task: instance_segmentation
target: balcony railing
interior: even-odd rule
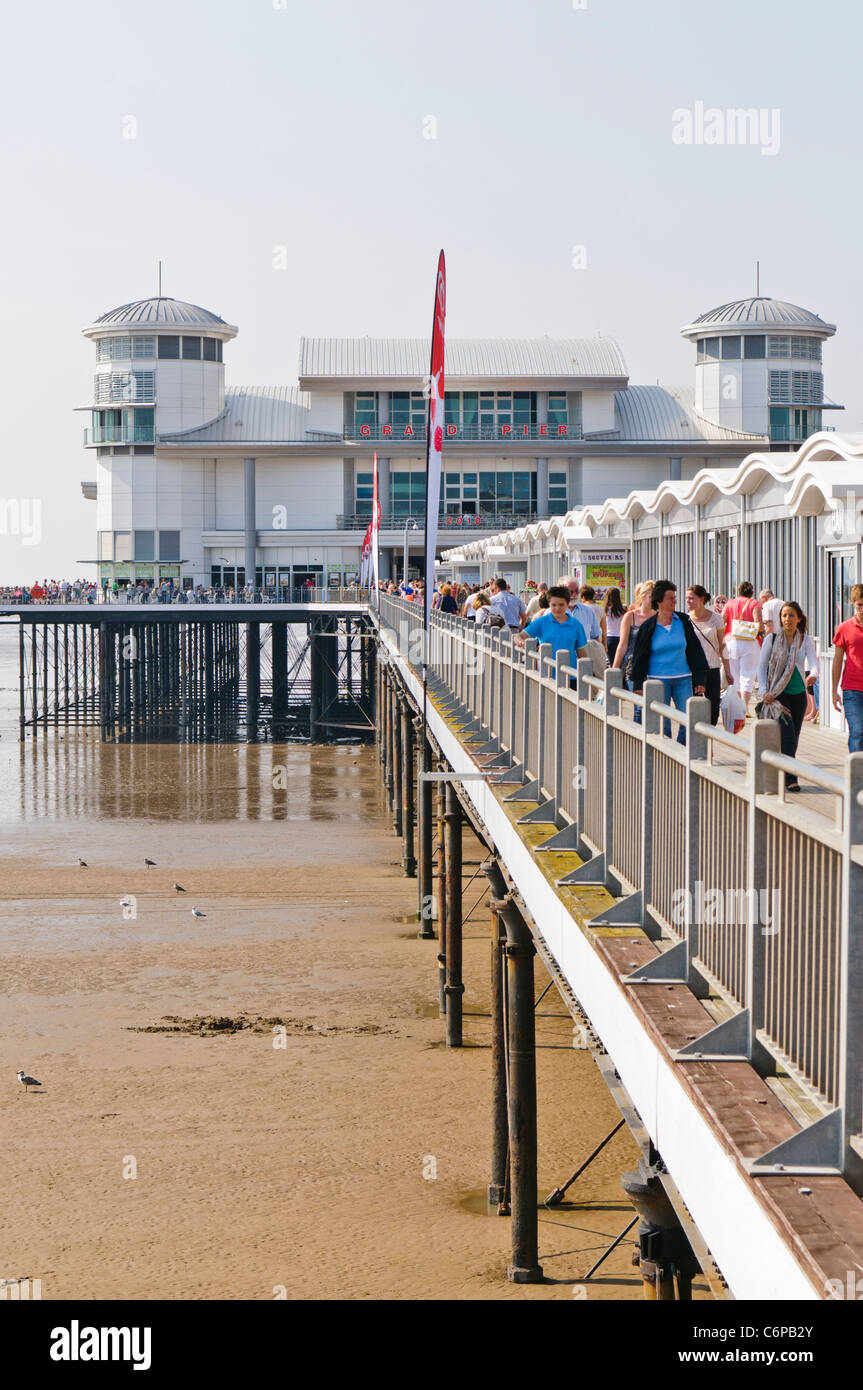
[[[500,513],[482,512],[478,514],[440,514],[438,520],[439,533],[477,533],[483,531],[497,532],[532,523],[540,519],[539,513],[531,511],[520,513]],[[421,530],[424,525],[424,512],[420,509],[411,511],[408,515],[383,514],[381,518],[380,530],[404,533],[407,517],[412,516]],[[366,530],[371,519],[369,515],[346,514],[337,516],[337,530]]]
[[[110,444],[149,443],[155,442],[155,435],[154,428],[131,424],[110,425],[88,428],[84,430],[84,446]]]
[[[523,424],[465,425],[447,424],[444,428],[444,442],[527,442],[536,441],[551,443],[561,440],[580,440],[583,436],[581,423],[571,422],[567,424]],[[422,441],[426,440],[426,424],[391,423],[359,424],[345,425],[342,436],[346,441],[359,442],[366,440],[401,442],[412,439]]]

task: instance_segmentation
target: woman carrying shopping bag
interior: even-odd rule
[[[765,693],[756,710],[761,718],[778,718],[782,753],[791,758],[796,756],[801,727],[806,710],[809,691],[815,683],[818,675],[817,656],[814,641],[807,634],[807,619],[799,605],[792,601],[784,603],[779,616],[779,633],[769,635],[764,641],[758,673],[759,689]],[[800,788],[796,777],[786,775],[786,791],[799,792]]]

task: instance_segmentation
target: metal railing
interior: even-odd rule
[[[540,441],[547,443],[563,440],[580,440],[583,436],[582,426],[578,422],[538,424],[513,423],[475,424],[455,424],[449,421],[444,427],[444,438],[451,442],[501,442]],[[426,422],[403,421],[389,424],[373,423],[345,425],[341,437],[352,442],[369,440],[399,442],[415,440],[424,441],[426,437]]]
[[[454,704],[467,741],[494,755],[501,780],[514,784],[513,799],[536,805],[522,820],[549,824],[551,837],[539,850],[575,849],[584,862],[559,882],[602,884],[620,900],[596,922],[636,926],[668,948],[626,982],[631,985],[680,981],[716,998],[727,1019],[674,1054],[677,1061],[744,1059],[761,1068],[777,1064],[799,1083],[823,1115],[789,1141],[748,1164],[751,1172],[842,1171],[859,1182],[863,1107],[863,753],[850,756],[840,776],[781,754],[778,724],[764,719],[737,736],[709,723],[709,701],[694,696],[683,711],[664,705],[662,682],[647,679],[641,696],[622,688],[622,672],[609,670],[596,680],[590,660],[579,660],[576,670],[554,660],[551,646],[514,645],[509,632],[434,612],[427,646],[429,688]],[[422,613],[399,598],[382,595],[378,617],[400,654],[418,670],[423,659]],[[833,820],[786,797],[786,777],[793,775],[832,797]]]
[[[459,532],[498,531],[511,529],[515,526],[529,525],[540,519],[539,514],[533,511],[500,513],[482,511],[478,513],[440,513],[438,520],[438,532]],[[425,511],[421,508],[402,515],[391,513],[381,515],[380,530],[403,532],[409,515],[413,517],[421,527],[424,523]],[[336,517],[337,530],[367,530],[372,515],[341,514]]]
[[[108,425],[84,428],[84,446],[107,444],[150,443],[155,442],[155,434],[154,427],[130,424]]]

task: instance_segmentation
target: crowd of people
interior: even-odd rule
[[[224,603],[277,602],[277,592],[274,588],[255,589],[250,585],[235,587],[231,585],[178,584],[172,577],[156,583],[148,578],[133,582],[103,580],[101,586],[89,580],[38,580],[30,585],[0,586],[0,601],[13,604],[119,603],[131,604]],[[309,579],[298,589],[282,592],[280,598],[296,600],[316,590],[314,580]]]
[[[805,613],[795,600],[781,600],[767,588],[756,595],[752,584],[742,580],[734,597],[712,596],[700,583],[687,586],[681,608],[676,585],[668,580],[645,580],[636,585],[629,605],[616,586],[600,592],[569,577],[554,585],[532,585],[522,595],[513,591],[503,577],[482,585],[436,584],[431,606],[467,621],[507,628],[518,645],[530,637],[547,644],[573,668],[578,658],[590,658],[596,677],[608,667],[621,671],[625,687],[640,695],[647,679],[662,681],[664,703],[683,711],[690,696],[703,695],[710,701],[710,720],[715,726],[722,717],[724,692],[734,691],[741,701],[739,722],[750,717],[778,720],[782,754],[795,757],[804,720],[819,721],[818,656]],[[848,726],[850,752],[863,751],[863,584],[851,589],[852,614],[833,633],[832,706],[844,712]],[[423,587],[420,581],[404,585],[382,584],[384,591],[422,602]],[[786,777],[786,790],[799,791],[795,777]],[[686,733],[681,726],[677,736],[682,743]]]

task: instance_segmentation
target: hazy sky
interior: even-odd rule
[[[860,9],[845,0],[726,0],[719,6],[685,0],[460,0],[421,5],[404,0],[76,0],[6,8],[2,125],[2,368],[7,420],[0,458],[0,499],[39,497],[43,510],[41,545],[0,533],[0,582],[81,572],[75,561],[95,554],[95,505],[82,499],[79,480],[95,476],[81,440],[96,355],[79,330],[104,311],[156,292],[156,261],[164,260],[164,292],[211,308],[241,329],[226,353],[228,383],[295,383],[298,338],[305,335],[420,335],[429,333],[437,251],[443,245],[448,261],[448,333],[453,336],[616,336],[634,382],[692,383],[695,354],[677,330],[709,307],[754,292],[754,262],[760,257],[762,293],[800,303],[839,325],[824,353],[825,391],[847,409],[826,419],[846,429],[863,428],[863,391],[852,366],[860,357]],[[780,148],[674,143],[672,113],[696,104],[765,109]],[[274,269],[274,247],[288,247],[288,269]]]

